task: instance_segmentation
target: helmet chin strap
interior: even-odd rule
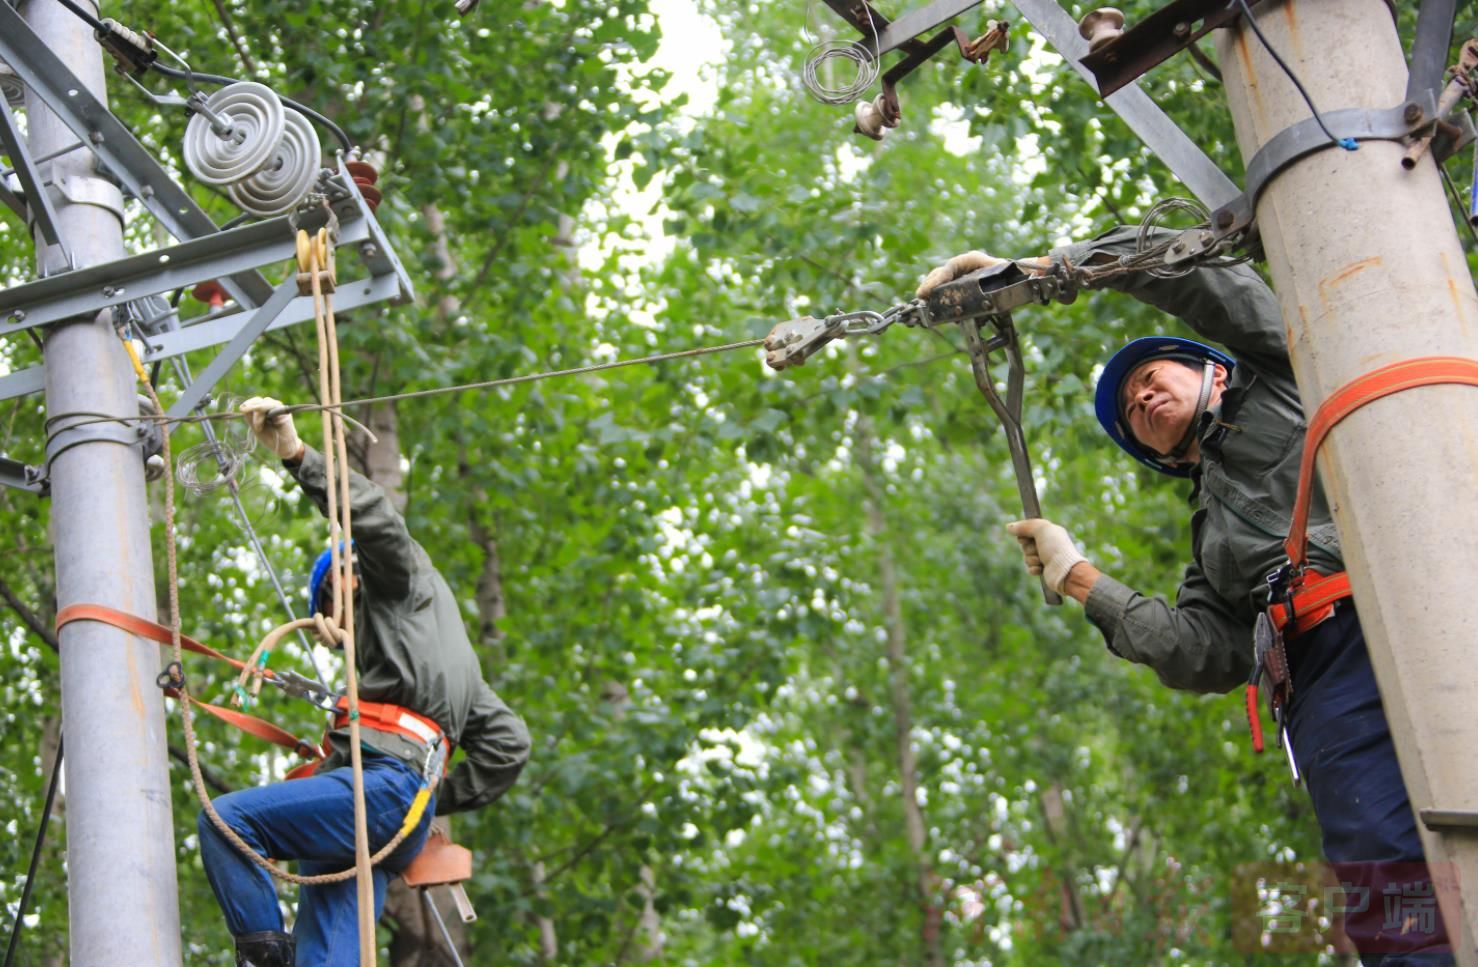
[[[1204,362],[1201,388],[1196,406],[1188,426],[1181,440],[1168,453],[1156,455],[1158,460],[1172,466],[1181,463],[1185,455],[1197,438],[1203,416],[1206,412],[1209,405],[1214,383],[1216,363],[1209,359]]]

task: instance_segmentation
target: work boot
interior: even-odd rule
[[[236,967],[295,967],[295,940],[291,935],[274,931],[262,931],[236,936]]]

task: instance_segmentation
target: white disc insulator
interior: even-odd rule
[[[237,82],[221,88],[206,101],[206,108],[231,126],[230,135],[223,136],[214,130],[209,119],[204,114],[195,114],[188,123],[184,143],[184,155],[187,166],[199,180],[208,184],[225,185],[251,177],[268,163],[282,138],[284,127],[284,110],[277,95],[264,85],[252,82]]]
[[[227,194],[242,210],[260,217],[275,216],[289,211],[308,194],[316,182],[321,165],[321,149],[313,128],[303,115],[291,109],[284,109],[284,127],[283,134],[266,165],[251,177],[227,187]]]

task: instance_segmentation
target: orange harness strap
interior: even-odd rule
[[[61,610],[56,619],[57,630],[74,621],[89,620],[111,625],[134,635],[166,645],[171,644],[171,630],[163,625],[101,605],[84,603],[71,605]],[[320,754],[313,744],[261,718],[198,700],[191,696],[189,700],[198,708],[247,733],[292,751],[305,759],[316,759]],[[242,670],[245,664],[187,636],[181,635],[181,644],[184,649],[223,661]],[[165,688],[165,694],[177,698],[181,696],[177,688]],[[264,670],[268,678],[273,676],[270,670]]]
[[[1312,571],[1306,573],[1292,596],[1293,628],[1288,630],[1289,610],[1282,602],[1269,605],[1269,615],[1277,628],[1289,637],[1296,637],[1317,625],[1333,613],[1334,604],[1352,594],[1347,572],[1340,571],[1326,576]]]
[[[1384,366],[1353,380],[1334,392],[1317,410],[1308,429],[1301,462],[1297,497],[1285,546],[1289,560],[1297,570],[1305,564],[1307,551],[1307,521],[1311,503],[1315,459],[1327,433],[1343,419],[1361,406],[1394,393],[1421,386],[1439,384],[1462,384],[1478,386],[1478,360],[1444,356],[1433,356],[1410,359]]]
[[[166,645],[172,644],[171,629],[163,625],[102,605],[86,603],[78,603],[64,608],[57,614],[56,627],[58,631],[67,624],[77,620],[91,620],[111,625],[135,635]],[[181,634],[181,645],[186,650],[223,661],[240,670],[246,668],[245,663],[230,657],[188,636]],[[267,677],[274,677],[268,668],[265,672]]]

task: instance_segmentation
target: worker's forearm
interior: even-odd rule
[[[1102,574],[1094,565],[1086,561],[1079,561],[1069,572],[1062,592],[1080,603],[1085,604],[1094,584]]]

